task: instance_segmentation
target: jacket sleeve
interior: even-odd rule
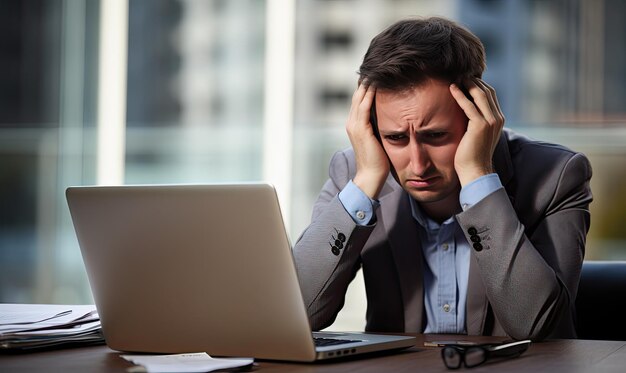
[[[313,330],[320,330],[332,324],[344,303],[347,288],[361,266],[360,254],[363,247],[375,225],[363,226],[357,225],[338,199],[337,195],[353,176],[355,171],[346,151],[336,153],[331,160],[329,178],[324,185],[314,206],[312,221],[297,241],[293,249],[296,266],[305,304]],[[338,250],[333,250],[334,245]]]
[[[546,198],[548,203],[542,206],[530,204],[529,209],[546,209],[538,212],[539,219],[530,231],[521,223],[505,190],[500,189],[456,217],[459,222],[476,258],[488,299],[496,318],[510,337],[517,339],[527,339],[540,340],[551,335],[562,335],[566,327],[571,329],[574,305],[585,248],[586,237],[590,224],[589,202],[593,199],[589,185],[591,175],[591,167],[586,157],[579,153],[571,153],[560,172],[554,173],[553,180],[533,180],[541,185],[538,189],[541,198]]]

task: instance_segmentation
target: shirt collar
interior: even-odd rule
[[[411,210],[413,218],[428,232],[435,232],[439,230],[441,226],[448,225],[457,221],[454,216],[452,216],[443,222],[441,225],[427,216],[420,208],[416,201],[409,195],[408,196],[410,202]]]

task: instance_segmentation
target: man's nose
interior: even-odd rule
[[[429,168],[431,164],[429,155],[422,143],[421,145],[413,136],[410,141],[409,147],[410,155],[410,169],[413,174],[417,176],[424,176]]]

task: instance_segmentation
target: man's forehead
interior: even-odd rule
[[[402,122],[406,120],[418,120],[423,123],[419,127],[426,126],[432,118],[444,119],[456,116],[459,109],[449,90],[449,86],[447,83],[435,82],[432,84],[422,85],[409,89],[398,91],[383,90],[376,92],[376,109],[381,117],[389,119],[393,122]]]
[[[387,95],[394,95],[398,96],[409,95],[418,90],[442,89],[447,90],[451,83],[440,79],[428,78],[414,84],[406,86],[401,87],[396,89],[390,88],[378,88],[377,91],[383,93]]]
[[[376,101],[384,104],[396,102],[408,102],[428,104],[429,103],[443,104],[454,100],[449,90],[449,84],[437,81],[433,81],[430,84],[426,83],[420,84],[420,85],[400,90],[379,89],[376,93]]]

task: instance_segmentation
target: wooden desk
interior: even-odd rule
[[[489,363],[471,370],[471,372],[479,372],[499,370],[509,372],[548,372],[552,373],[569,372],[626,372],[626,341],[554,340],[533,344],[521,357]],[[439,348],[423,347],[424,340],[469,340],[483,342],[497,341],[502,339],[490,337],[446,336],[418,335],[418,345],[410,349],[390,354],[376,355],[337,361],[308,364],[288,363],[268,361],[258,361],[251,371],[268,372],[428,372],[448,372],[441,359]],[[0,353],[0,372],[123,372],[132,365],[118,356],[120,353],[103,346],[93,346],[32,353],[12,354]]]

